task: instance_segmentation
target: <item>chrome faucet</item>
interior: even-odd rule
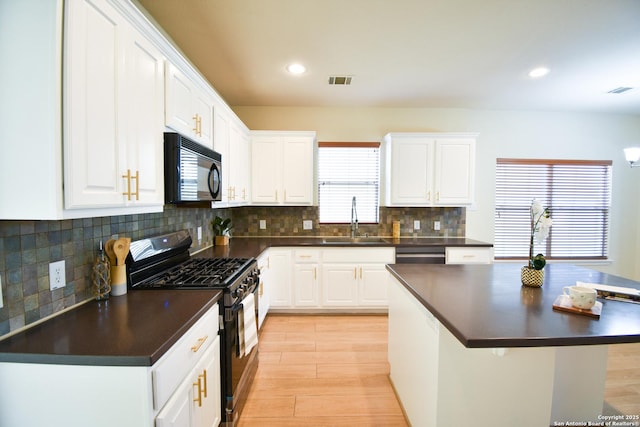
[[[356,232],[358,228],[358,223],[356,205],[356,197],[354,196],[352,200],[351,217],[350,228],[351,234],[351,238],[355,238],[356,236]]]

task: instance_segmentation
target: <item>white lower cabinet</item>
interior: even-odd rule
[[[377,307],[388,307],[388,288],[390,276],[384,264],[362,264],[360,267],[358,287],[358,306]],[[393,261],[389,261],[391,264]]]
[[[179,387],[156,418],[155,427],[217,427],[221,421],[220,358],[220,338],[216,337],[215,341],[204,353],[200,361]]]
[[[349,263],[323,263],[322,270],[322,289],[323,287],[322,303],[324,307],[355,307],[357,304],[358,276],[358,265]]]
[[[323,307],[383,308],[387,308],[387,292],[389,273],[384,265],[395,262],[395,248],[377,247],[379,248],[337,248],[323,250],[322,285],[323,299]]]
[[[293,282],[293,290],[294,306],[299,307],[317,307],[320,305],[319,292],[320,291],[319,284],[319,268],[320,251],[316,250],[294,250]]]
[[[315,247],[302,249],[296,248],[270,248],[268,254],[269,261],[270,300],[272,309],[306,310],[311,309],[333,310],[338,309],[387,309],[387,290],[390,274],[386,269],[386,265],[395,262],[395,249],[391,247],[359,248],[327,248]]]
[[[216,427],[221,421],[220,340],[218,333],[218,305],[214,304],[153,366],[114,366],[0,362],[0,426],[8,426],[123,427]],[[37,410],[33,409],[37,401]]]
[[[293,272],[294,296],[294,305],[300,307],[302,306],[315,307],[319,306],[318,268],[318,264],[295,264]]]
[[[268,251],[261,254],[257,259],[257,264],[260,271],[260,279],[258,295],[258,328],[261,328],[270,308],[270,296],[272,284],[271,285],[272,280],[271,275],[269,254]]]
[[[288,308],[292,306],[291,277],[291,249],[271,248],[268,253],[269,262],[270,296],[270,304],[271,308]]]

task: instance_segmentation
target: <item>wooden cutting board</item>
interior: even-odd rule
[[[553,309],[559,311],[579,314],[594,318],[599,319],[601,314],[602,308],[602,302],[596,301],[595,305],[590,309],[581,309],[573,306],[570,299],[569,295],[559,295],[556,299],[553,304]]]

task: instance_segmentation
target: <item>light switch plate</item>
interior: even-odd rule
[[[420,230],[420,221],[418,220],[414,220],[414,230]]]
[[[266,229],[266,220],[260,220],[259,223],[259,228],[262,230]]]
[[[312,220],[303,220],[303,229],[306,230],[312,230]]]
[[[56,289],[61,288],[66,286],[65,271],[65,260],[49,263],[49,272],[50,290],[52,291]]]
[[[440,229],[440,221],[434,221],[434,229],[435,231],[439,231]]]
[[[0,308],[3,308],[3,302],[2,285],[2,278],[0,275]]]
[[[201,242],[202,238],[202,227],[200,226],[198,227],[197,228],[197,238],[199,243]]]

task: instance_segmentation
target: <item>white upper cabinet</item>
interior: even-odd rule
[[[213,102],[208,94],[200,88],[174,64],[167,62],[166,71],[167,75],[166,84],[165,125],[186,137],[213,149]]]
[[[221,205],[238,206],[249,204],[250,200],[250,151],[249,147],[250,141],[249,130],[230,109],[216,104],[214,108],[214,149],[222,155],[222,182],[223,188]]]
[[[251,174],[250,151],[250,136],[248,128],[238,119],[232,119],[230,125],[230,164],[227,166],[231,168],[230,172],[231,198],[230,203],[238,205],[247,205],[251,200]]]
[[[316,132],[303,132],[257,131],[251,133],[251,178],[252,186],[251,196],[253,204],[286,205],[313,205],[315,133]]]
[[[387,206],[466,206],[474,203],[475,157],[476,133],[390,133],[384,137],[386,160],[385,198]]]
[[[65,114],[63,127],[65,209],[111,208],[145,206],[156,206],[161,211],[164,199],[162,154],[164,57],[154,45],[143,36],[106,0],[80,0],[67,3],[66,13],[63,100]]]

